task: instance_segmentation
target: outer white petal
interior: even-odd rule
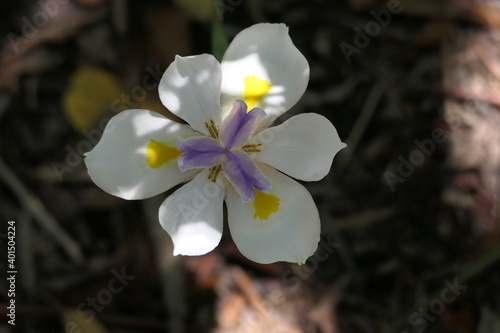
[[[176,56],[175,61],[168,67],[160,81],[159,88],[159,96],[163,104],[172,112],[190,124],[195,129],[205,134],[208,134],[205,123],[212,121],[219,125],[221,120],[220,99],[221,73],[220,64],[212,55],[206,54],[193,56],[185,57]]]
[[[151,139],[160,142],[176,147],[177,136],[187,137],[199,134],[187,126],[172,121],[157,113],[147,110],[134,109],[122,112],[115,116],[108,122],[101,139],[91,152],[86,154],[85,161],[90,176],[95,183],[106,192],[125,199],[144,199],[161,193],[176,185],[193,177],[200,170],[193,170],[181,172],[177,166],[177,158],[155,169],[151,168],[147,162],[146,149]]]
[[[191,181],[176,191],[166,199],[160,207],[159,214],[159,219],[162,226],[172,238],[174,245],[174,255],[202,255],[214,249],[219,243],[222,235],[223,225],[223,201],[225,189],[223,185],[215,183],[208,179],[209,170],[205,169]]]
[[[255,136],[252,140],[262,144],[262,150],[256,154],[255,159],[260,162],[266,163],[295,178],[306,181],[316,181],[321,179],[327,175],[331,167],[334,156],[342,149],[347,146],[340,139],[335,128],[328,119],[318,114],[311,113],[294,116],[278,126],[266,129]]]
[[[237,35],[229,46],[223,58],[221,66],[222,70],[222,104],[223,112],[227,113],[231,108],[234,98],[244,99],[244,79],[248,76],[256,76],[261,79],[267,80],[272,86],[271,90],[266,94],[256,106],[265,110],[269,117],[266,122],[267,126],[278,116],[292,107],[302,96],[307,86],[309,78],[309,66],[307,60],[293,44],[288,34],[288,27],[283,24],[272,24],[265,23],[254,25],[242,31]]]
[[[252,203],[242,203],[241,199],[231,186],[227,186],[226,198],[229,226],[234,241],[241,253],[251,260],[264,264],[280,261],[303,263],[315,252],[320,238],[320,223],[318,211],[312,198],[308,191],[300,184],[270,167],[263,165],[258,165],[272,182],[273,186],[269,193],[279,198],[280,202],[279,210],[266,220],[254,219],[255,208]]]

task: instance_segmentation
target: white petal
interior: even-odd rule
[[[205,134],[209,134],[205,124],[213,120],[218,126],[221,121],[220,99],[221,73],[220,64],[212,55],[206,54],[201,55],[185,57],[176,56],[175,60],[166,70],[159,84],[159,95],[162,102],[169,110],[190,124],[191,127]]]
[[[226,192],[226,198],[229,226],[234,241],[241,253],[253,261],[266,264],[281,261],[304,263],[316,250],[320,237],[320,223],[318,211],[312,198],[308,191],[300,184],[270,167],[263,165],[258,165],[261,169],[272,182],[273,186],[269,193],[276,198],[263,198],[265,208],[269,208],[269,203],[279,198],[279,205],[276,212],[268,215],[267,219],[261,219],[256,215],[265,210],[255,208],[254,203],[242,203],[240,196],[235,192],[232,186],[228,186]]]
[[[106,192],[125,199],[143,199],[159,194],[180,183],[192,178],[200,170],[191,170],[182,173],[178,167],[176,158],[156,168],[152,168],[147,161],[147,148],[152,140],[165,144],[176,149],[176,141],[178,136],[187,137],[199,134],[187,126],[172,121],[157,113],[147,110],[134,109],[122,112],[115,116],[108,122],[101,139],[91,152],[86,154],[85,161],[90,176],[95,183]]]
[[[307,86],[309,78],[309,66],[307,60],[293,44],[288,34],[288,28],[283,24],[272,24],[264,23],[254,25],[242,31],[237,35],[229,46],[223,58],[221,66],[222,70],[222,108],[225,115],[231,108],[233,100],[237,98],[245,99],[245,78],[253,76],[268,81],[272,86],[269,91],[255,106],[264,109],[269,116],[266,120],[267,126],[278,116],[292,107],[302,96]]]
[[[335,128],[328,119],[318,114],[312,113],[296,115],[289,119],[282,124],[278,126],[266,129],[255,136],[252,140],[262,144],[262,150],[256,154],[255,159],[260,162],[266,163],[295,178],[306,181],[316,181],[321,179],[327,175],[331,167],[334,156],[342,149],[347,146],[340,139]]]
[[[160,207],[159,215],[159,219],[162,226],[172,238],[174,245],[174,255],[203,255],[214,249],[219,244],[222,234],[223,226],[223,200],[225,191],[224,186],[219,183],[215,183],[208,179],[209,174],[209,170],[205,169],[190,182],[180,188],[167,198]],[[219,177],[220,180],[225,177]]]

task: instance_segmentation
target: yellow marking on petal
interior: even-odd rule
[[[272,86],[269,82],[264,79],[261,79],[256,76],[248,76],[244,78],[245,88],[244,92],[245,96],[244,100],[248,107],[248,111],[254,108],[257,103],[269,92]]]
[[[164,164],[172,160],[177,158],[183,154],[177,147],[172,147],[160,142],[151,139],[146,149],[146,161],[151,168],[159,168]]]
[[[280,205],[280,198],[270,194],[265,193],[256,189],[255,190],[256,197],[253,202],[254,208],[255,208],[254,219],[266,220],[274,213],[278,212]]]

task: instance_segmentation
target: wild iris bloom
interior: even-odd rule
[[[317,181],[327,175],[336,152],[345,147],[332,124],[322,116],[310,113],[294,116],[278,126],[267,128],[275,119],[293,106],[305,91],[309,76],[308,62],[292,43],[284,24],[257,24],[243,31],[235,37],[219,64],[213,56],[206,54],[176,58],[163,75],[159,87],[160,99],[169,110],[187,122],[190,126],[174,122],[152,111],[135,109],[122,112],[110,120],[99,143],[85,158],[90,176],[97,185],[107,192],[125,199],[143,199],[156,195],[189,180],[162,203],[159,213],[160,223],[173,239],[174,254],[191,255],[202,255],[214,249],[220,241],[223,228],[223,200],[227,207],[229,228],[235,243],[243,255],[256,262],[265,263],[284,261],[303,263],[317,248],[320,232],[319,214],[311,196],[304,187],[284,174],[305,181]]]

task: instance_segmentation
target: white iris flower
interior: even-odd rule
[[[154,196],[184,182],[188,182],[167,198],[160,207],[159,218],[161,225],[173,239],[175,255],[202,255],[214,249],[220,241],[223,228],[223,200],[227,206],[229,229],[236,245],[243,255],[259,263],[282,261],[304,263],[316,250],[320,235],[319,215],[312,197],[304,187],[284,174],[305,181],[318,181],[328,174],[335,154],[344,147],[333,125],[323,116],[311,113],[294,116],[278,126],[267,128],[276,118],[291,108],[302,96],[308,83],[309,69],[308,62],[293,44],[285,24],[257,24],[239,33],[230,45],[220,63],[211,55],[205,54],[187,57],[177,57],[164,74],[159,84],[159,94],[162,102],[174,114],[186,121],[189,125],[179,124],[151,111],[135,109],[122,112],[110,120],[99,143],[84,159],[89,173],[94,182],[106,192],[125,199],[142,199]]]

